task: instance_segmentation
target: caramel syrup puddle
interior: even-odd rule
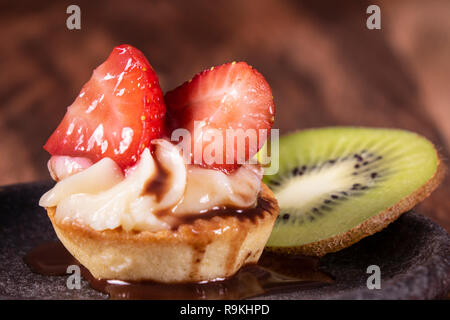
[[[233,277],[201,283],[182,283],[170,284],[154,282],[128,282],[115,280],[97,279],[72,256],[59,241],[44,243],[34,248],[23,259],[33,272],[48,276],[61,276],[66,275],[67,267],[75,264],[80,266],[83,278],[88,282],[93,289],[108,294],[111,299],[150,299],[193,300],[214,299],[218,300],[241,299],[265,295],[276,292],[289,292],[328,285],[334,282],[332,277],[318,269],[319,259],[301,256],[286,257],[264,252],[257,265],[249,265],[242,267]]]

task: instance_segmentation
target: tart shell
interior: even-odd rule
[[[120,228],[112,230],[97,231],[87,226],[71,221],[55,222],[55,207],[46,209],[58,237],[69,252],[98,279],[111,279],[127,281],[153,281],[171,283],[210,281],[229,277],[236,273],[243,265],[256,263],[264,248],[279,212],[278,205],[272,191],[263,183],[256,208],[230,215],[218,215],[205,219],[200,217],[188,223],[180,224],[175,230],[149,231],[126,231]]]

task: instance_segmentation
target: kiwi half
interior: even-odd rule
[[[280,212],[267,245],[267,250],[285,253],[298,253],[313,256],[322,256],[327,253],[334,252],[349,246],[363,238],[381,230],[426,197],[439,185],[445,174],[445,169],[432,143],[423,137],[411,132],[401,130],[345,127],[331,127],[327,128],[306,130],[281,137],[279,144],[279,172],[275,175],[265,176],[264,181],[273,191],[280,207]]]

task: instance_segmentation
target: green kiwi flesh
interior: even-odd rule
[[[431,193],[442,180],[445,170],[432,143],[423,137],[411,132],[401,130],[348,127],[331,127],[327,128],[305,130],[281,137],[279,143],[279,169],[277,175],[265,176],[264,181],[272,190],[279,203],[280,212],[267,245],[268,250],[287,253],[292,252],[315,256],[319,256],[342,249],[382,229]]]

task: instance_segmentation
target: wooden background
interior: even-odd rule
[[[387,1],[297,1],[293,0],[177,1],[41,1],[2,1],[0,7],[0,184],[47,179],[46,163],[48,156],[42,146],[96,66],[104,60],[115,45],[129,43],[142,50],[158,73],[163,91],[171,89],[204,68],[235,60],[245,60],[264,74],[272,87],[277,108],[276,125],[283,133],[302,128],[336,125],[355,125],[404,128],[421,133],[433,141],[445,159],[449,156],[450,142],[450,1],[429,0]],[[419,209],[450,230],[450,181],[448,177],[444,184]],[[82,16],[81,31],[71,31],[65,27],[67,5],[80,4]],[[366,7],[377,3],[381,8],[382,30],[366,30]]]

